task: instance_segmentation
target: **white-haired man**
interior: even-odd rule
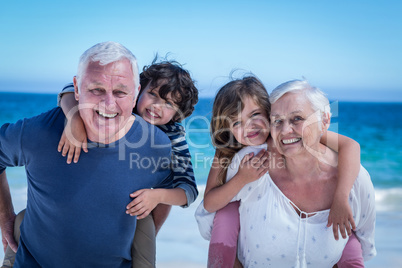
[[[170,162],[171,144],[167,136],[157,128],[147,123],[143,119],[132,114],[139,88],[138,68],[134,55],[122,45],[112,42],[104,42],[91,47],[81,57],[77,74],[74,78],[75,96],[79,103],[79,111],[88,134],[90,152],[80,157],[80,162],[75,165],[68,165],[56,149],[61,134],[64,128],[65,116],[59,107],[32,118],[21,120],[14,124],[5,124],[0,129],[0,226],[2,230],[3,244],[16,247],[12,232],[15,217],[4,168],[10,166],[26,166],[28,182],[28,195],[27,208],[21,227],[21,235],[14,267],[131,267],[131,247],[135,229],[136,218],[126,214],[126,206],[131,200],[129,194],[139,189],[147,188],[170,187],[171,179]],[[143,161],[139,163],[129,162],[133,153]]]

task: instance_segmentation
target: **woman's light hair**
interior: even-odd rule
[[[134,81],[135,88],[138,88],[139,84],[139,74],[137,60],[135,56],[126,48],[122,45],[118,43],[110,41],[98,43],[87,50],[82,54],[79,61],[77,73],[77,77],[78,87],[80,88],[81,84],[81,80],[89,62],[99,62],[100,65],[105,65],[124,59],[128,59],[131,63]],[[136,94],[139,91],[135,90]]]
[[[273,104],[284,95],[287,93],[295,93],[300,92],[304,93],[307,98],[311,104],[314,111],[320,111],[320,121],[323,114],[327,114],[331,117],[329,101],[325,94],[318,88],[310,85],[307,80],[292,80],[287,82],[283,83],[275,88],[270,95],[270,101],[271,105]]]

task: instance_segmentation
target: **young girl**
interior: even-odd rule
[[[213,143],[216,148],[214,160],[209,174],[204,196],[204,200],[197,209],[196,216],[202,236],[210,241],[208,257],[208,267],[233,267],[236,261],[237,239],[240,226],[238,210],[239,202],[230,202],[233,198],[246,184],[256,180],[269,170],[268,160],[269,154],[263,150],[255,156],[247,155],[243,158],[238,173],[229,181],[225,184],[226,172],[235,154],[244,146],[264,144],[269,135],[269,124],[268,120],[270,111],[269,97],[265,88],[256,77],[246,77],[242,79],[232,81],[221,88],[217,94],[214,102],[211,123],[211,134]],[[346,233],[351,236],[351,226],[354,230],[355,225],[348,202],[348,196],[360,167],[360,154],[359,145],[351,139],[334,133],[330,133],[320,141],[324,144],[328,143],[332,149],[337,150],[336,142],[339,138],[339,181],[328,221],[328,227],[333,223],[334,238],[338,240],[338,225],[341,226],[340,232],[345,239]],[[353,261],[363,265],[361,249],[353,256],[342,256],[339,266],[345,261]],[[344,255],[361,246],[353,235],[347,245],[348,249],[344,251]],[[210,227],[213,219],[213,228]],[[217,213],[211,218],[213,212]]]
[[[136,191],[130,195],[134,200],[128,204],[126,213],[138,218],[132,249],[132,267],[155,267],[156,242],[155,237],[169,214],[171,205],[178,205],[186,208],[197,198],[198,194],[191,161],[191,157],[185,137],[185,130],[179,122],[191,115],[198,100],[198,91],[188,71],[184,70],[176,61],[164,61],[156,63],[157,56],[150,66],[145,66],[140,76],[141,89],[133,112],[139,115],[146,121],[157,126],[167,134],[172,144],[172,168],[173,172],[172,189],[144,189]],[[73,84],[67,84],[58,96],[59,104],[65,113],[68,120],[58,147],[63,156],[67,156],[67,163],[78,162],[81,150],[88,151],[87,144],[87,138],[84,126],[76,108],[77,103],[73,96],[74,88]],[[16,255],[11,250],[9,259]],[[18,219],[23,218],[23,213],[19,213]]]

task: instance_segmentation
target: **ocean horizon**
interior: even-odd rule
[[[371,102],[331,101],[332,116],[330,130],[349,137],[359,142],[361,149],[361,163],[369,171],[376,193],[377,226],[376,233],[377,258],[365,263],[367,267],[401,267],[402,263],[402,232],[399,227],[402,222],[402,148],[402,102]],[[187,139],[192,157],[195,175],[200,192],[200,198],[186,210],[175,206],[157,238],[157,259],[158,267],[206,267],[208,244],[200,235],[193,215],[195,209],[202,198],[211,161],[215,151],[210,141],[209,128],[213,98],[200,98],[193,114],[182,122],[187,132]],[[20,93],[0,92],[0,126],[6,123],[12,123],[22,118],[35,116],[57,106],[57,94],[39,93]],[[26,177],[24,167],[7,168],[7,174],[12,194],[15,211],[17,212],[25,207],[27,199],[26,194]],[[3,258],[2,252],[0,258]]]

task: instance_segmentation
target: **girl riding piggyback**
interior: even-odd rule
[[[268,171],[268,153],[263,149],[254,157],[248,154],[242,161],[242,167],[236,175],[226,183],[226,172],[234,155],[244,146],[264,144],[269,135],[269,121],[270,105],[268,93],[263,85],[256,77],[249,76],[238,80],[233,80],[221,88],[217,94],[213,105],[211,127],[212,142],[216,149],[214,160],[209,174],[204,196],[204,207],[209,212],[216,212],[212,229],[208,257],[208,267],[233,267],[236,257],[237,241],[240,225],[238,209],[239,203],[230,201],[247,183],[256,180]]]
[[[263,149],[256,155],[248,154],[242,159],[239,170],[235,176],[226,182],[227,169],[236,153],[245,146],[256,146],[265,144],[269,135],[269,122],[270,108],[269,95],[260,80],[253,76],[248,76],[228,82],[218,91],[213,104],[211,124],[211,134],[212,142],[216,149],[214,159],[209,173],[203,201],[196,211],[196,217],[201,234],[205,239],[210,240],[208,256],[208,267],[242,267],[236,258],[237,248],[237,242],[240,226],[239,209],[239,201],[231,202],[240,190],[247,184],[258,179],[269,170],[269,152]],[[331,144],[330,148],[339,152],[339,181],[328,221],[328,227],[333,224],[334,238],[338,241],[338,224],[342,236],[346,239],[346,232],[350,236],[355,226],[347,198],[360,168],[360,154],[359,145],[354,141],[346,137],[331,132],[325,137],[320,138],[322,144]]]

